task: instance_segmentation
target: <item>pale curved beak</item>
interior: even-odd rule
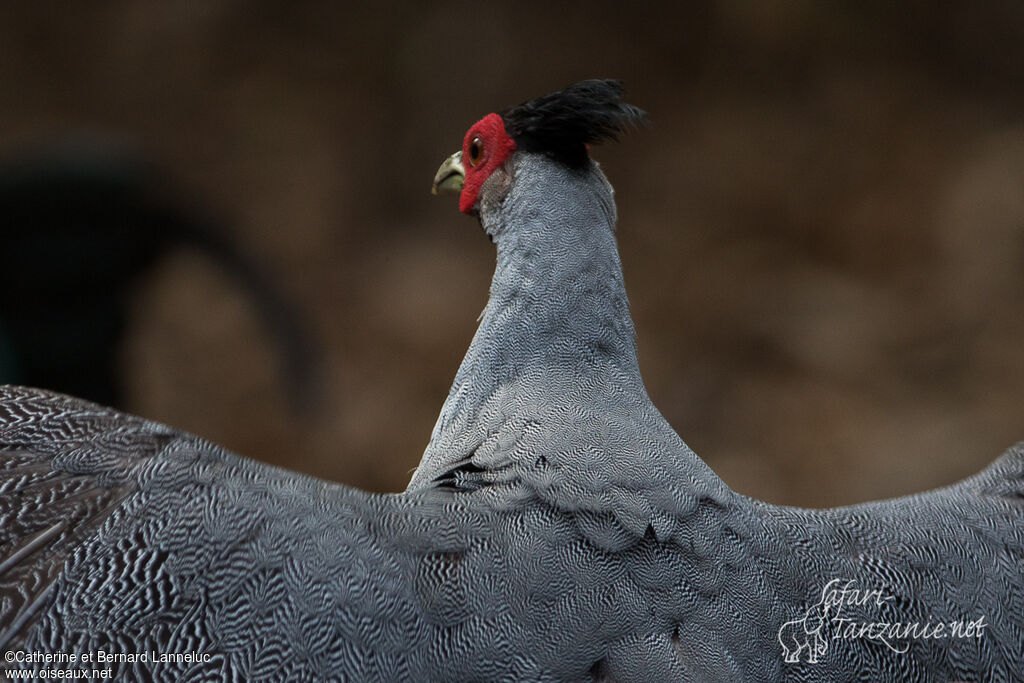
[[[446,194],[459,193],[463,186],[465,179],[465,171],[461,161],[462,156],[462,152],[460,151],[451,155],[441,164],[434,177],[432,189],[432,194]]]

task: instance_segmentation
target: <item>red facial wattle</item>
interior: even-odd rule
[[[465,180],[460,196],[460,212],[471,214],[476,204],[481,187],[490,175],[505,162],[510,153],[516,149],[516,144],[506,132],[503,120],[498,114],[492,113],[484,117],[470,128],[465,137],[463,147],[462,162],[465,174]],[[474,159],[471,154],[474,140],[479,140],[480,154]]]

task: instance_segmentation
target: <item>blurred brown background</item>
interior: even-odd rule
[[[682,437],[737,490],[775,502],[808,505],[844,504],[937,486],[977,471],[1024,434],[1024,4],[1013,0],[918,2],[707,1],[658,5],[617,2],[379,2],[139,1],[80,3],[4,3],[0,8],[0,154],[77,129],[123,136],[161,165],[195,198],[226,218],[233,237],[282,284],[325,352],[322,410],[300,418],[289,412],[276,359],[243,295],[206,260],[185,250],[161,263],[136,294],[122,365],[132,411],[200,434],[246,455],[374,490],[400,491],[416,464],[486,298],[494,251],[474,221],[457,213],[455,200],[428,194],[433,171],[478,117],[589,76],[623,78],[633,101],[650,112],[654,125],[595,153],[618,191],[620,242],[649,392]]]

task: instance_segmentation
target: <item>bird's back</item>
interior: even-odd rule
[[[869,680],[934,680],[936,675],[967,680],[979,670],[1010,681],[1022,656],[1022,449],[1010,452],[985,472],[950,489],[867,505],[819,511],[775,507],[744,499],[684,501],[671,534],[634,534],[591,511],[546,503],[531,487],[507,482],[460,492],[436,488],[396,495],[372,495],[239,458],[198,438],[82,401],[37,390],[1,387],[0,403],[0,650],[25,652],[115,654],[125,661],[144,653],[149,660],[106,662],[120,680],[580,680],[844,680],[866,674]],[[906,640],[910,651],[900,654],[869,638],[835,639],[818,662],[786,661],[781,637],[787,620],[808,623],[829,579],[852,579],[850,588],[882,590],[883,604],[841,605],[836,615],[859,622],[972,620],[985,617],[981,638]],[[613,549],[596,542],[612,527],[619,529]],[[38,669],[38,663],[15,662],[7,666]]]

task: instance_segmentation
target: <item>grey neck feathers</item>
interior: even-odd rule
[[[473,362],[478,381],[481,371],[503,383],[513,379],[529,366],[542,365],[547,372],[577,376],[614,367],[639,379],[634,333],[614,233],[616,214],[611,187],[595,163],[582,171],[573,171],[540,155],[518,155],[511,169],[514,175],[510,191],[502,204],[482,214],[483,226],[497,243],[497,265],[492,281],[489,301],[476,336],[465,360]]]
[[[634,334],[614,233],[616,215],[612,188],[596,164],[575,172],[541,155],[516,153],[508,163],[507,193],[503,199],[482,202],[481,224],[497,245],[497,265],[491,285],[490,297],[473,340],[462,363],[410,488],[428,486],[436,476],[469,456],[494,429],[495,409],[504,414],[501,419],[515,419],[515,413],[535,409],[542,403],[564,403],[565,391],[578,386],[612,386],[630,402],[649,403],[638,368]]]

